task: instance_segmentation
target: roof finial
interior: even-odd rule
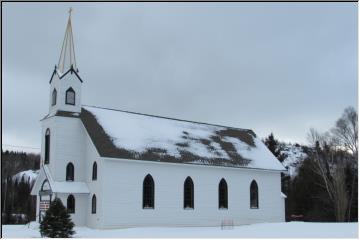
[[[73,11],[72,7],[70,7],[68,13],[69,11],[69,17],[71,17],[71,12]]]
[[[73,9],[70,7],[68,11],[69,15],[68,21],[64,38],[61,50],[61,52],[58,64],[58,70],[62,73],[72,68],[76,71],[78,71],[77,67],[76,66],[76,60],[75,56],[74,43],[72,31],[71,16]]]

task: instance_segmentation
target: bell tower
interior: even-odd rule
[[[83,81],[79,75],[79,71],[77,67],[75,53],[74,41],[73,37],[71,17],[72,17],[72,10],[70,7],[68,20],[59,58],[58,64],[56,65],[50,80],[50,91],[49,114],[52,115],[60,111],[66,112],[81,113],[81,86]]]

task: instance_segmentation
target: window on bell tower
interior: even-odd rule
[[[75,91],[70,87],[66,92],[66,101],[65,103],[69,105],[75,105]]]
[[[56,105],[57,92],[55,88],[52,93],[52,106]]]

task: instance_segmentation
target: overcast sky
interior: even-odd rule
[[[357,107],[357,3],[92,3],[3,3],[2,118],[2,144],[39,148],[41,143],[41,124],[39,120],[47,114],[49,102],[49,79],[58,60],[66,26],[69,7],[73,7],[73,29],[77,64],[83,81],[82,104],[114,108],[177,118],[252,129],[262,138],[273,132],[279,140],[307,143],[306,135],[311,126],[321,131],[329,130],[347,105]]]

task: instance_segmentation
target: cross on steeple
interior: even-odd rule
[[[76,64],[73,35],[72,31],[71,16],[73,9],[70,7],[68,11],[69,14],[68,21],[62,46],[59,61],[57,67],[57,68],[61,73],[65,73],[68,70],[72,68],[76,71],[78,71]]]

